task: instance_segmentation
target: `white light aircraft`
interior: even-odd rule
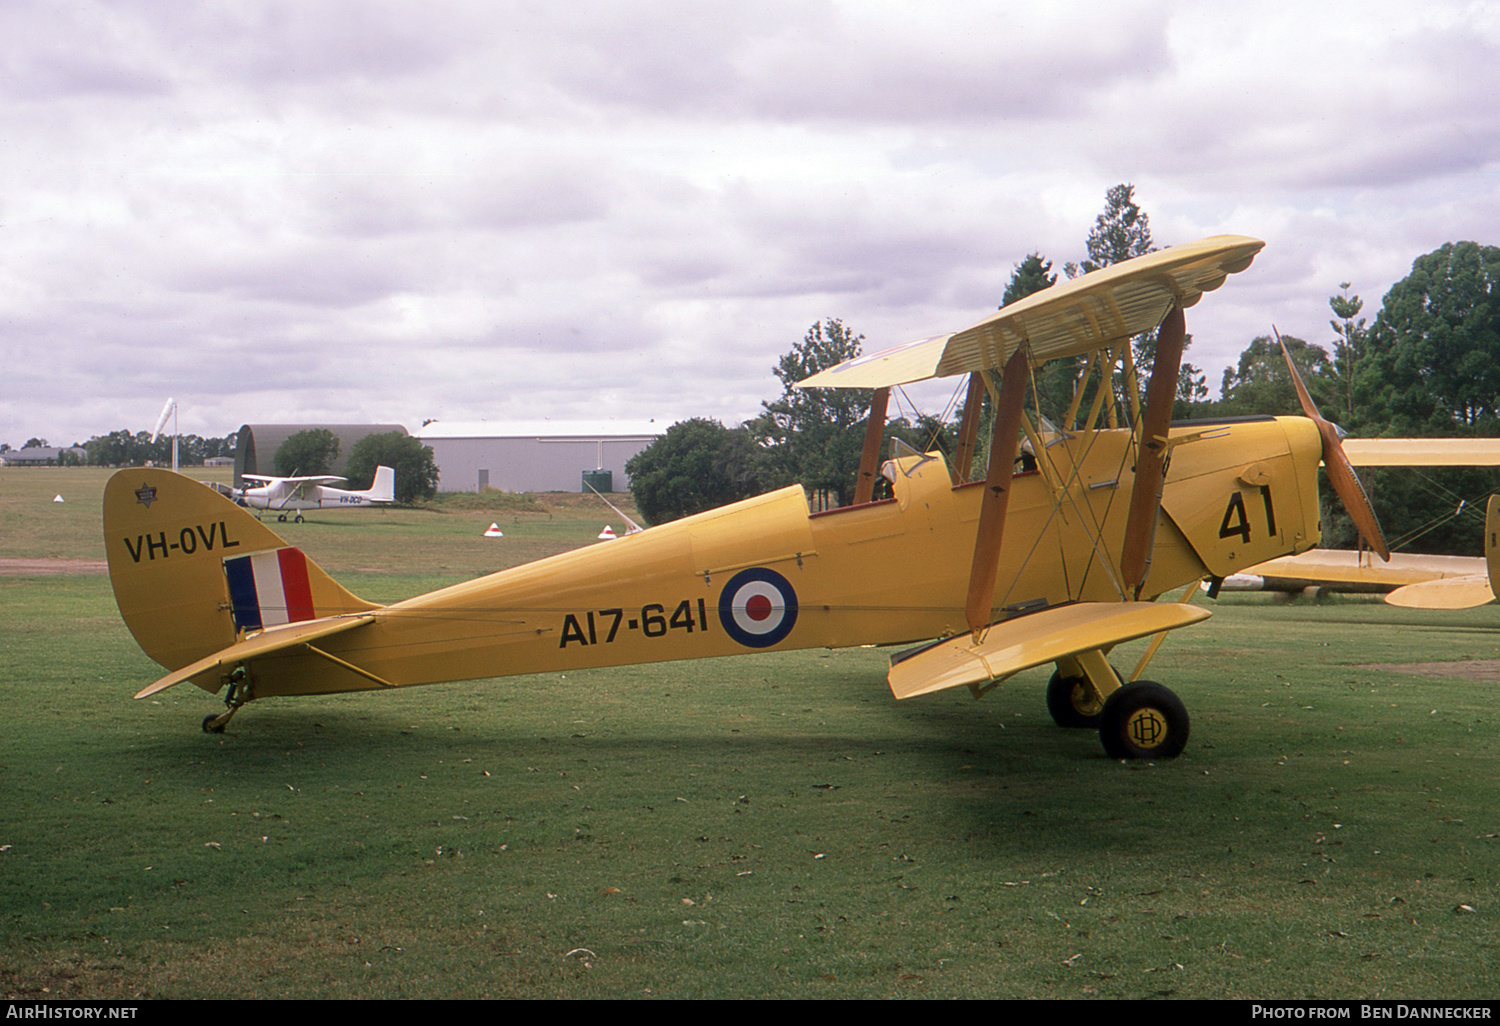
[[[346,478],[332,475],[285,477],[243,474],[245,481],[265,482],[259,486],[231,490],[230,497],[241,505],[253,509],[278,512],[278,522],[286,522],[290,513],[298,523],[303,521],[302,510],[331,508],[347,508],[392,503],[394,499],[394,469],[380,465],[376,470],[371,488],[363,491],[352,491],[331,486],[335,482],[345,482]]]

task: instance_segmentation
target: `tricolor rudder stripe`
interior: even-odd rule
[[[223,560],[236,627],[243,631],[314,619],[316,615],[313,604],[306,557],[297,547],[287,547]]]

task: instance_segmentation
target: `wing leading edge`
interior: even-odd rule
[[[1183,308],[1194,306],[1205,292],[1217,289],[1229,275],[1246,269],[1265,243],[1246,236],[1221,235],[1153,252],[1055,285],[1009,305],[976,324],[957,332],[921,339],[839,364],[799,382],[798,387],[877,388],[1002,367],[1023,343],[1028,347],[1032,366],[1054,359],[1096,351],[1155,328],[1175,303]]]
[[[1211,615],[1211,611],[1184,603],[1118,602],[1082,602],[1052,608],[990,626],[979,644],[967,634],[936,643],[893,661],[887,680],[896,699],[904,699],[962,685],[973,685],[1001,679],[1030,668],[1095,650],[1107,651],[1115,645],[1202,621]]]

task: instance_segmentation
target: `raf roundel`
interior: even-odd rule
[[[780,573],[764,568],[750,568],[735,574],[724,587],[719,598],[719,617],[724,630],[736,642],[751,648],[765,648],[776,644],[788,636],[796,622],[798,610],[797,596],[790,583]]]

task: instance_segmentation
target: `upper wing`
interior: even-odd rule
[[[1357,439],[1348,438],[1343,440],[1343,450],[1353,466],[1500,466],[1500,438]]]
[[[312,483],[325,484],[348,480],[344,477],[329,475],[283,477],[265,476],[245,473],[240,476],[245,479],[275,483],[295,484],[300,483]]]
[[[1157,326],[1174,303],[1184,308],[1195,305],[1203,293],[1217,289],[1229,275],[1246,269],[1265,243],[1250,237],[1227,235],[1169,248],[1121,262],[1053,286],[1002,308],[982,321],[959,332],[918,340],[842,363],[799,382],[798,387],[880,388],[938,377],[1002,367],[1021,344],[1027,344],[1032,365],[1113,345]]]

